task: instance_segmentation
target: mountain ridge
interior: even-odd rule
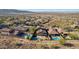
[[[24,11],[15,9],[0,9],[0,14],[12,14],[23,13],[35,13],[31,11],[26,11],[28,10]]]

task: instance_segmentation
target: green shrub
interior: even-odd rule
[[[74,34],[76,33],[68,35],[73,39],[71,40],[78,39],[79,39],[79,38],[78,34]]]
[[[57,49],[61,48],[59,46],[54,46],[53,48]]]
[[[4,20],[0,20],[0,24],[4,23]]]
[[[29,28],[29,32],[33,33],[36,29],[36,28],[37,27],[33,26]]]
[[[60,41],[59,39],[60,44],[62,44],[62,45],[65,43],[65,39],[61,39]]]

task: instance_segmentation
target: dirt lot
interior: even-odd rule
[[[34,41],[26,39],[23,39],[15,37],[10,37],[4,36],[6,37],[0,37],[0,49],[78,49],[79,47],[79,40],[66,40],[64,45],[62,45],[59,41],[49,40],[38,40]]]

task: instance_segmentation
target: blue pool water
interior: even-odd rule
[[[52,40],[60,40],[62,38],[58,37],[52,37]]]

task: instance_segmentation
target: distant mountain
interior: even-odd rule
[[[32,13],[34,12],[28,11],[19,10],[13,9],[0,9],[0,14],[15,14],[26,13]]]
[[[29,9],[29,11],[37,12],[44,13],[52,13],[50,12],[55,13],[79,13],[79,9]]]

